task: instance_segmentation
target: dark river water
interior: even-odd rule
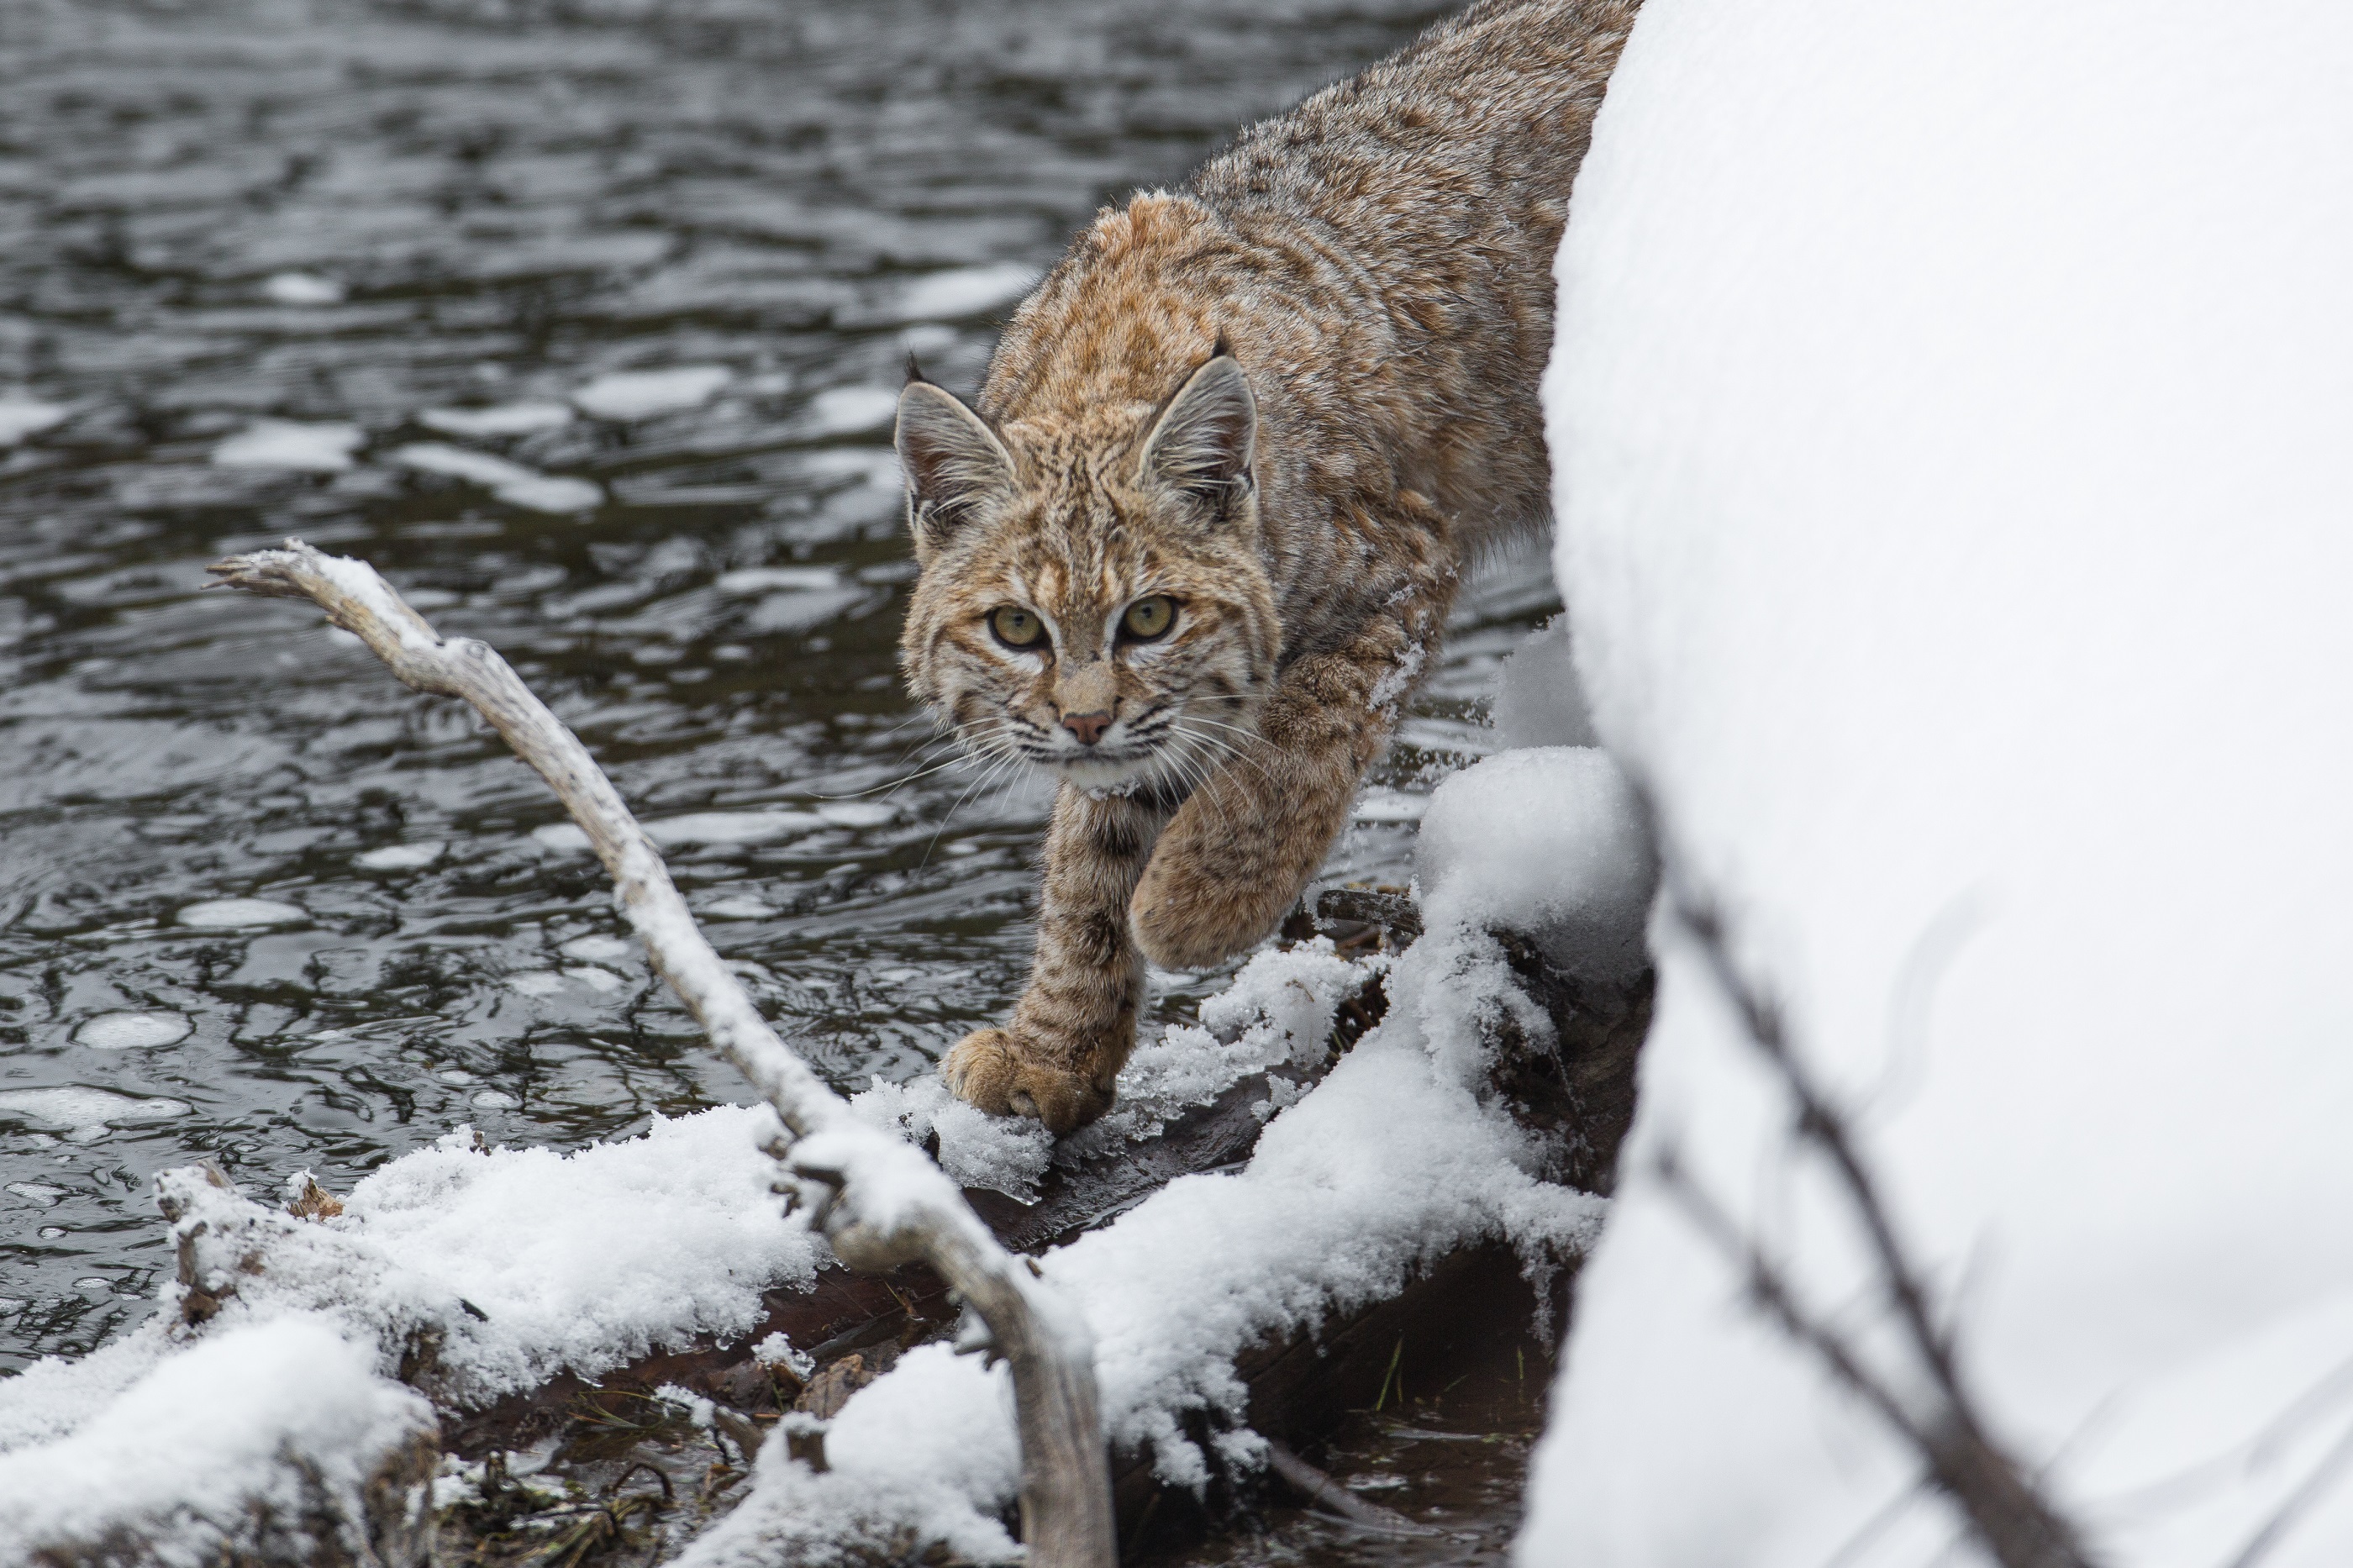
[[[784,1031],[844,1088],[913,1074],[1017,994],[1026,964],[1041,792],[974,787],[907,707],[892,657],[908,576],[887,426],[903,356],[969,391],[1005,309],[1098,205],[1180,175],[1238,128],[1407,40],[1436,10],[1419,0],[1038,0],[989,4],[780,0],[18,0],[0,11],[0,1367],[90,1347],[144,1316],[170,1259],[147,1190],[153,1171],[206,1156],[254,1189],[309,1168],[331,1189],[463,1123],[499,1142],[575,1145],[744,1093],[620,942],[600,872],[562,839],[552,797],[458,704],[408,693],[307,606],[202,591],[206,562],[290,534],[375,562],[441,629],[490,640],[583,736],[648,820],[669,822],[678,880]],[[1414,794],[1482,746],[1478,719],[1497,657],[1553,603],[1525,564],[1483,584],[1333,875],[1400,879]],[[1157,1005],[1181,1012],[1209,980],[1166,986]]]

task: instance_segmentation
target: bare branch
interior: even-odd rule
[[[1852,1346],[1799,1300],[1786,1278],[1722,1208],[1683,1173],[1671,1153],[1659,1163],[1662,1179],[1706,1236],[1744,1270],[1751,1294],[1790,1334],[1820,1355],[1836,1377],[1874,1407],[1921,1454],[1934,1480],[1956,1500],[1988,1548],[2006,1568],[2091,1568],[2080,1531],[2042,1492],[2028,1470],[1994,1440],[1976,1398],[1959,1373],[1949,1334],[1940,1326],[1920,1271],[1900,1239],[1888,1206],[1841,1109],[1817,1083],[1790,1044],[1779,1007],[1745,977],[1732,961],[1721,917],[1712,905],[1675,892],[1672,905],[1755,1045],[1776,1070],[1796,1108],[1799,1140],[1829,1163],[1867,1237],[1886,1293],[1929,1394],[1925,1409],[1914,1409],[1866,1366]]]
[[[1030,1562],[1043,1568],[1110,1568],[1116,1553],[1106,1448],[1102,1432],[1089,1332],[1080,1317],[997,1242],[943,1173],[913,1146],[857,1121],[839,1097],[776,1035],[698,928],[658,851],[591,755],[491,647],[472,638],[444,639],[368,565],[290,541],[286,548],[231,558],[209,568],[227,585],[260,595],[308,598],[366,644],[407,686],[468,700],[551,785],[614,879],[617,901],[660,973],[723,1054],[774,1107],[797,1141],[788,1152],[791,1178],[818,1198],[822,1227],[835,1251],[850,1267],[878,1271],[918,1258],[934,1267],[977,1313],[1013,1373],[1022,1455],[1021,1515]]]

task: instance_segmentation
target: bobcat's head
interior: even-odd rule
[[[1016,419],[995,430],[944,389],[915,378],[902,392],[895,440],[907,482],[908,516],[921,570],[902,640],[910,688],[976,754],[1025,759],[1088,789],[1181,793],[1224,758],[1263,750],[1250,721],[1274,674],[1282,632],[1260,545],[1253,468],[1256,407],[1240,364],[1221,352],[1191,374],[1163,407],[1101,406],[1070,417]]]

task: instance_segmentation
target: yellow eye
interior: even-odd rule
[[[1129,606],[1122,619],[1121,629],[1124,636],[1134,640],[1147,641],[1156,638],[1167,631],[1173,623],[1176,613],[1175,603],[1166,596],[1155,595],[1138,600]]]
[[[999,641],[1010,647],[1024,648],[1034,647],[1044,639],[1045,628],[1041,620],[1034,612],[1017,606],[1006,605],[993,611],[988,619],[989,627]]]

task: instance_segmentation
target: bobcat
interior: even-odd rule
[[[1247,132],[1178,191],[1146,193],[1100,215],[1008,322],[972,408],[910,368],[895,426],[919,576],[902,639],[910,689],[977,754],[1028,761],[1057,774],[1033,973],[1008,1026],[969,1034],[942,1063],[953,1092],[982,1109],[1069,1131],[1107,1110],[1134,1040],[1146,960],[1168,969],[1210,966],[1269,934],[1319,866],[1438,643],[1466,556],[1502,531],[1543,526],[1549,492],[1537,384],[1553,333],[1552,260],[1595,111],[1640,0],[1484,0],[1379,65]]]

